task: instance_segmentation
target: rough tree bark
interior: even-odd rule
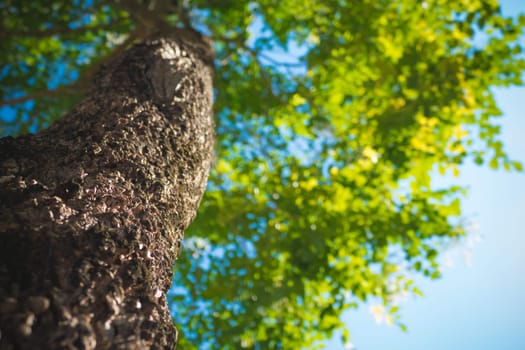
[[[212,52],[208,41],[194,31],[174,30],[168,34],[158,34],[135,46],[101,71],[87,97],[55,125],[39,134],[0,139],[0,349],[174,349],[177,334],[171,320],[165,295],[171,283],[173,261],[177,256],[184,230],[192,220],[205,188],[213,147],[212,98]]]

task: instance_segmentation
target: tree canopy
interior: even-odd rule
[[[494,100],[493,87],[521,85],[525,63],[520,42],[525,19],[503,17],[497,0],[297,1],[219,1],[211,0],[162,2],[134,0],[52,1],[5,1],[0,4],[2,16],[0,35],[1,133],[10,134],[34,132],[49,125],[71,107],[88,88],[98,69],[129,46],[155,31],[157,25],[191,27],[211,37],[216,51],[215,113],[217,128],[216,162],[197,218],[187,231],[183,252],[174,269],[175,275],[172,296],[174,321],[182,334],[179,345],[184,349],[286,349],[317,348],[338,329],[346,342],[349,334],[340,317],[342,312],[374,298],[386,306],[388,320],[402,327],[396,302],[403,294],[421,294],[412,280],[414,272],[434,279],[440,277],[439,252],[466,234],[459,203],[466,189],[456,186],[436,188],[431,179],[447,172],[456,175],[466,160],[496,168],[522,170],[504,151],[496,118],[502,115]]]

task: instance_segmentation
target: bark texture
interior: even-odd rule
[[[205,187],[213,149],[212,96],[212,51],[207,41],[194,31],[176,30],[166,34],[158,34],[135,46],[100,72],[90,94],[67,115],[49,129],[40,134],[0,139],[0,349],[173,349],[177,335],[166,304],[166,293],[171,284],[173,260],[177,257],[184,230],[193,219]]]

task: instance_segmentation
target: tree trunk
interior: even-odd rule
[[[174,30],[169,34],[158,34],[135,46],[100,72],[89,95],[66,116],[50,128],[38,134],[0,139],[0,349],[171,349],[175,347],[177,333],[172,323],[166,300],[172,277],[172,264],[178,253],[184,230],[194,217],[205,187],[213,150],[212,91],[212,53],[209,43],[196,32],[185,30]]]

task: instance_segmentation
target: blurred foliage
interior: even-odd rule
[[[405,327],[399,319],[397,302],[402,295],[421,294],[411,280],[415,272],[434,279],[440,277],[439,253],[466,232],[460,213],[460,199],[465,190],[456,186],[433,188],[432,177],[449,172],[457,176],[461,164],[468,160],[498,168],[522,170],[504,153],[496,117],[502,115],[494,100],[493,88],[521,84],[525,65],[520,44],[525,17],[505,18],[496,0],[396,0],[326,1],[294,0],[230,1],[202,0],[173,2],[174,11],[164,13],[173,25],[191,24],[214,39],[216,51],[216,91],[217,159],[199,215],[186,234],[185,249],[176,266],[171,301],[175,321],[181,333],[181,349],[283,349],[318,348],[338,330],[347,342],[349,334],[340,318],[342,312],[372,299],[383,302],[389,321]],[[0,47],[2,99],[6,101],[51,88],[61,92],[2,108],[2,132],[21,133],[45,127],[77,100],[75,89],[59,89],[63,86],[78,87],[77,78],[132,34],[138,14],[121,5],[136,0],[74,2],[51,1],[7,1],[0,4],[2,14]]]

